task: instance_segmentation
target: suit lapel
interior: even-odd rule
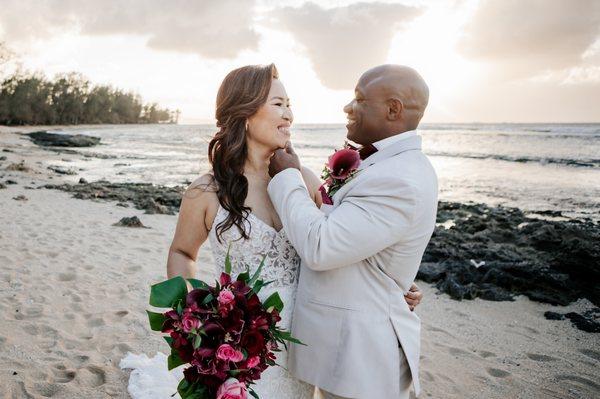
[[[364,169],[378,162],[399,154],[411,150],[421,150],[422,140],[421,136],[414,136],[400,141],[382,149],[383,150],[378,151],[362,161],[358,168],[359,172]],[[337,191],[332,198],[334,205],[328,210],[327,214],[340,203],[342,196],[346,194],[349,186],[353,183],[357,176]]]

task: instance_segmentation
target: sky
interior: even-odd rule
[[[600,0],[405,0],[401,1],[197,0],[0,0],[0,38],[17,56],[22,68],[51,76],[72,71],[80,72],[95,83],[112,85],[139,93],[145,101],[182,111],[181,123],[213,123],[216,92],[222,80],[230,70],[244,65],[275,63],[292,103],[296,123],[343,123],[346,118],[341,108],[352,99],[355,83],[365,70],[380,64],[393,63],[411,66],[421,73],[430,87],[430,103],[423,121],[431,123],[508,122],[600,122]]]

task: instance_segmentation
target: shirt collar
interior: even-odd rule
[[[391,136],[373,143],[373,144],[377,149],[379,151],[388,146],[395,143],[409,138],[417,135],[417,130],[411,130],[413,131],[408,131]]]

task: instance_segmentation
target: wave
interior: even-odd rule
[[[565,165],[579,167],[583,167],[596,168],[600,167],[600,159],[576,159],[554,158],[539,157],[517,156],[513,157],[504,155],[482,154],[457,153],[435,152],[427,152],[427,155],[432,156],[454,157],[459,158],[482,159],[491,159],[505,161],[509,162],[526,163],[555,164]]]

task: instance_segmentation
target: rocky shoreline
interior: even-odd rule
[[[517,208],[493,207],[482,204],[457,203],[440,201],[438,211],[437,225],[425,254],[417,278],[435,285],[439,291],[445,293],[458,300],[480,298],[493,301],[509,301],[518,295],[524,295],[532,300],[557,305],[566,305],[585,297],[596,306],[600,306],[600,288],[597,284],[600,278],[600,225],[590,220],[575,220],[563,218],[560,212],[551,211],[528,214]],[[89,183],[82,179],[79,184],[47,184],[39,188],[56,189],[72,193],[75,198],[84,199],[117,201],[117,205],[125,206],[129,203],[147,213],[174,214],[178,211],[184,186],[166,187],[143,183],[111,183],[105,180]],[[600,310],[580,315],[565,315],[580,329],[591,332],[600,332]],[[549,319],[560,318],[552,314]]]
[[[480,298],[492,301],[510,301],[520,294],[534,301],[564,306],[583,298],[589,300],[596,308],[580,313],[566,313],[546,312],[545,317],[552,320],[569,319],[579,329],[589,332],[600,332],[600,287],[597,283],[600,279],[600,224],[590,219],[570,219],[555,211],[528,213],[516,208],[493,207],[482,204],[439,201],[437,225],[416,278],[435,285],[438,290],[457,300]],[[149,214],[177,214],[185,186],[167,187],[144,183],[114,183],[104,180],[89,182],[81,178],[78,184],[45,182],[35,188],[55,189],[71,193],[74,198],[101,201],[113,201],[120,207],[132,206]],[[3,170],[20,173],[40,173],[26,163],[13,163],[1,165]],[[78,136],[52,137],[43,132],[43,140],[75,140],[75,144],[83,144]],[[46,150],[86,156],[64,147],[47,146],[38,142]],[[0,189],[17,182],[5,178],[0,184]],[[67,171],[51,169],[57,174],[71,174]],[[93,138],[88,143],[93,146],[99,143]],[[13,150],[4,149],[8,154]]]

